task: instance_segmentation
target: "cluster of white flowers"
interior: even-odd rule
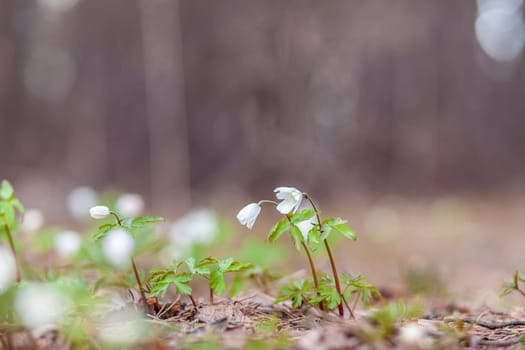
[[[277,199],[281,200],[281,201],[276,208],[281,214],[285,215],[291,213],[295,213],[300,207],[304,197],[303,192],[293,187],[278,187],[274,189]],[[251,203],[242,208],[238,213],[237,218],[242,225],[246,225],[251,230],[261,210],[261,202],[258,203]]]

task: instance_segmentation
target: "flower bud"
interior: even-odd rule
[[[108,207],[106,206],[93,206],[89,211],[91,217],[95,219],[103,219],[107,217],[110,213],[110,211]]]

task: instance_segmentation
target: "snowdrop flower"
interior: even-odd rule
[[[11,251],[10,251],[4,247],[0,247],[0,293],[6,290],[10,285],[12,283],[16,280],[16,263]]]
[[[85,218],[87,213],[90,208],[95,206],[97,202],[97,192],[90,187],[77,187],[68,194],[67,201],[67,207],[70,213],[76,218]]]
[[[106,206],[93,206],[89,211],[91,217],[95,219],[103,219],[107,217],[110,213],[110,211],[108,207]]]
[[[117,212],[127,217],[135,217],[141,214],[145,206],[143,198],[138,194],[128,193],[124,193],[117,199],[116,206]]]
[[[15,297],[15,309],[23,324],[29,328],[35,328],[49,324],[54,324],[62,321],[69,307],[69,300],[57,287],[50,284],[36,283],[30,283],[21,286]]]
[[[128,266],[132,257],[135,244],[133,237],[126,231],[122,229],[116,229],[108,232],[104,238],[102,244],[103,252],[108,262],[117,267],[123,268]]]
[[[29,233],[35,232],[39,230],[43,226],[44,222],[44,217],[41,211],[37,209],[28,209],[25,213],[22,225],[22,230]]]
[[[274,189],[277,198],[283,201],[277,205],[277,209],[280,213],[285,215],[291,213],[289,212],[294,212],[298,209],[301,204],[303,197],[303,193],[297,189],[293,187],[278,187]]]
[[[54,243],[55,249],[60,256],[66,258],[70,258],[76,255],[81,245],[81,238],[79,234],[75,232],[71,231],[65,231],[60,233],[55,237],[55,241]]]
[[[242,225],[246,225],[248,229],[252,229],[253,226],[257,218],[261,211],[261,206],[257,203],[250,203],[241,209],[237,215],[237,219]]]

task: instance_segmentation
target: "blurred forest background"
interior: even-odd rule
[[[520,55],[524,37],[521,1],[446,1],[440,0],[387,2],[380,0],[324,1],[160,0],[0,0],[0,175],[17,183],[33,182],[65,188],[83,184],[99,187],[115,185],[145,194],[158,206],[179,200],[191,202],[192,193],[240,188],[254,191],[271,189],[276,184],[293,184],[325,193],[342,188],[421,194],[455,190],[482,191],[524,188],[525,164],[519,158],[525,146],[524,62]]]
[[[499,281],[522,261],[524,214],[525,164],[522,159],[525,148],[525,62],[522,55],[525,37],[523,0],[337,0],[329,1],[307,0],[0,0],[0,178],[11,179],[23,201],[59,219],[68,193],[77,186],[91,186],[99,190],[114,186],[124,191],[141,193],[153,212],[174,217],[194,206],[208,205],[232,217],[247,200],[270,196],[275,185],[296,186],[309,192],[340,216],[352,218],[352,227],[365,237],[351,264],[373,275],[371,261],[382,255],[379,268],[393,272],[395,259],[432,259],[464,281],[456,266],[466,266],[471,275]],[[446,265],[443,260],[439,243],[448,250]],[[406,239],[394,247],[393,243],[400,234]]]

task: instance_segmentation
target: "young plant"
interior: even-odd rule
[[[147,301],[144,288],[132,253],[135,242],[128,234],[135,234],[150,224],[165,220],[161,217],[155,216],[143,216],[137,217],[121,218],[116,212],[112,211],[106,206],[96,206],[90,209],[90,216],[95,219],[104,219],[111,215],[115,218],[115,222],[103,224],[98,227],[98,231],[94,238],[97,240],[106,237],[110,240],[110,245],[116,247],[115,253],[119,252],[119,256],[111,257],[112,252],[109,251],[105,253],[112,261],[117,262],[128,257],[131,263],[134,276],[136,280],[143,303],[146,305]]]
[[[261,210],[261,204],[268,203],[275,205],[277,210],[284,216],[272,227],[268,235],[268,241],[273,244],[283,233],[288,232],[297,249],[303,248],[307,256],[315,289],[317,290],[317,296],[320,301],[319,306],[321,310],[325,309],[324,303],[328,299],[321,297],[321,290],[327,292],[326,287],[321,287],[316,269],[308,245],[322,243],[327,253],[332,271],[335,289],[337,297],[330,298],[330,306],[336,301],[340,317],[344,317],[343,300],[343,294],[334,258],[327,239],[332,232],[337,232],[348,238],[355,240],[357,235],[345,225],[346,221],[340,218],[331,218],[321,219],[320,212],[310,195],[293,187],[279,187],[274,190],[280,203],[270,200],[262,200],[257,203],[251,203],[241,209],[237,216],[239,222],[251,229],[255,222]],[[304,201],[312,208],[298,212]]]
[[[525,291],[520,288],[520,283],[525,283],[525,277],[521,275],[518,271],[516,271],[513,276],[513,277],[512,281],[504,283],[504,288],[502,294],[504,296],[516,291],[525,298]]]
[[[154,269],[150,271],[150,276],[148,282],[152,287],[150,288],[149,293],[154,296],[164,296],[171,284],[175,287],[177,293],[188,296],[195,307],[198,305],[192,295],[192,288],[188,285],[193,279],[195,274],[198,269],[194,269],[194,272],[182,272],[180,271],[182,263],[173,262],[172,267],[165,269]]]
[[[6,237],[16,265],[16,281],[20,282],[21,278],[20,263],[17,254],[12,233],[18,228],[21,223],[20,216],[24,215],[25,209],[19,199],[14,194],[14,190],[11,184],[7,180],[3,180],[0,186],[0,234]]]

